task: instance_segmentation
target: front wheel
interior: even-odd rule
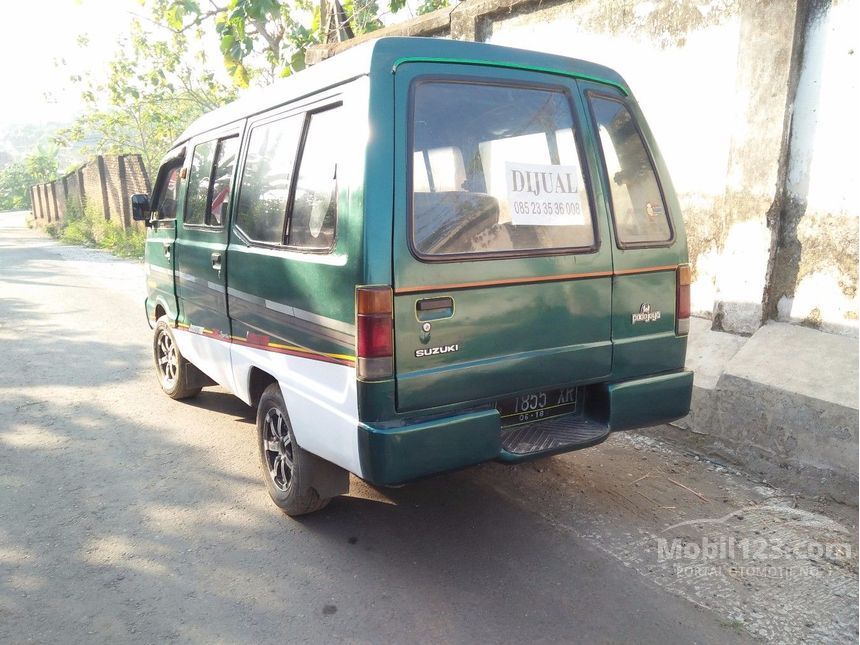
[[[258,443],[264,480],[270,495],[275,504],[288,515],[296,516],[313,512],[324,508],[331,498],[321,498],[310,484],[311,455],[297,445],[288,417],[285,403],[279,385],[274,383],[267,387],[260,399],[257,414]]]
[[[154,333],[153,347],[156,370],[162,390],[170,397],[177,400],[193,397],[199,393],[202,388],[198,386],[188,387],[188,373],[192,366],[180,353],[171,329],[169,319],[164,315],[157,321]]]

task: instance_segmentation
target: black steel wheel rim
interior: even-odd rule
[[[276,488],[281,491],[287,491],[292,477],[294,454],[293,446],[287,422],[282,412],[277,408],[271,408],[266,413],[263,423],[263,453],[270,479]]]

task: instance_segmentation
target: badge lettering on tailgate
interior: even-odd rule
[[[415,350],[415,357],[420,358],[434,355],[445,354],[459,351],[459,344],[454,344],[452,345],[441,346],[429,348],[422,348]]]
[[[652,311],[652,306],[648,303],[643,303],[640,307],[639,313],[632,313],[632,324],[653,322],[659,320],[661,317],[661,311]]]

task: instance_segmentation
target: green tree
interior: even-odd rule
[[[210,0],[203,5],[197,0],[142,0],[151,10],[154,21],[169,28],[174,34],[182,34],[193,29],[213,30],[217,33],[226,68],[237,87],[246,87],[253,81],[265,84],[278,77],[287,76],[304,68],[305,50],[311,45],[326,41],[333,32],[342,40],[383,27],[378,0],[291,0],[285,3],[274,0]],[[449,0],[421,0],[417,7],[419,15],[448,5]],[[388,0],[384,9],[393,14],[406,6],[406,0]]]
[[[0,211],[11,210],[24,210],[31,208],[30,190],[31,186],[53,180],[57,175],[57,148],[40,146],[35,149],[28,155],[19,161],[13,163],[0,170]]]
[[[449,0],[424,0],[417,8],[417,15],[424,15],[433,11],[449,6]]]
[[[61,146],[76,142],[92,142],[84,147],[84,153],[140,154],[150,175],[157,171],[158,163],[172,143],[195,118],[235,98],[235,89],[218,81],[208,64],[204,51],[197,43],[202,33],[181,33],[158,38],[135,20],[132,24],[130,34],[119,41],[117,54],[109,63],[107,73],[102,75],[75,75],[71,78],[81,86],[85,110],[72,126],[57,133],[56,140]],[[86,46],[86,38],[79,44]]]

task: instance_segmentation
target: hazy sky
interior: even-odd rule
[[[111,57],[116,47],[117,38],[126,31],[133,14],[141,11],[137,0],[44,0],[40,2],[24,2],[3,0],[4,35],[0,40],[0,58],[5,91],[0,106],[0,124],[21,123],[37,123],[54,120],[68,121],[80,106],[79,92],[69,81],[70,73],[88,68],[100,69]],[[77,37],[85,33],[90,39],[89,47],[82,49],[77,45]],[[64,58],[69,65],[58,68],[54,62]]]
[[[42,0],[38,2],[23,0],[1,0],[5,31],[0,41],[0,62],[5,91],[0,102],[0,127],[14,123],[24,124],[51,121],[70,121],[80,107],[79,90],[69,80],[70,74],[88,69],[99,71],[113,56],[118,38],[126,32],[133,15],[146,15],[138,0]],[[416,0],[410,0],[394,20],[407,18]],[[84,50],[76,44],[80,34],[88,35],[90,45]],[[63,58],[68,65],[59,67],[54,62]],[[220,62],[216,55],[212,60]]]

